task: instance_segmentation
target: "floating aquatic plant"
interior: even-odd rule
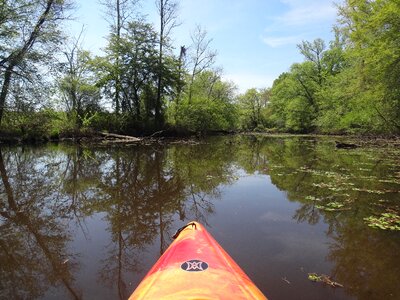
[[[346,189],[342,188],[334,187],[330,187],[327,189],[334,191],[342,191]]]
[[[333,287],[343,287],[343,285],[337,282],[333,281],[330,277],[331,276],[325,275],[323,274],[319,275],[315,273],[309,273],[308,275],[308,279],[311,281],[318,282],[322,282]]]
[[[384,180],[382,179],[378,181],[384,183],[389,183],[400,184],[400,180],[399,180],[395,178],[391,179],[385,179]]]
[[[378,229],[387,230],[391,230],[400,231],[400,216],[395,213],[390,212],[386,213],[382,213],[380,217],[376,217],[372,216],[365,218],[364,219],[370,227]]]
[[[308,275],[308,279],[312,281],[318,282],[321,281],[321,277],[315,273],[309,273]]]
[[[371,190],[359,188],[354,188],[351,190],[356,191],[366,192],[372,194],[385,194],[386,192],[387,191],[375,190]]]
[[[341,210],[344,205],[344,204],[337,202],[329,202],[329,203],[322,205],[316,205],[316,208],[327,211],[332,211]]]
[[[306,196],[305,198],[306,200],[317,201],[321,201],[321,199],[310,195],[311,196]]]

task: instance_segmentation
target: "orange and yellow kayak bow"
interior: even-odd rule
[[[151,269],[129,299],[221,299],[267,299],[244,272],[205,229],[202,225],[196,222],[191,222],[179,230],[174,241]]]

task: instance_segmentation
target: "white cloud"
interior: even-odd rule
[[[336,9],[332,2],[319,1],[315,1],[304,5],[297,5],[289,4],[289,10],[282,15],[276,18],[276,22],[283,26],[296,26],[311,25],[316,23],[325,22],[331,22],[335,20],[336,16]]]
[[[285,5],[286,9],[281,15],[271,18],[271,22],[265,29],[265,33],[261,38],[262,42],[271,47],[277,47],[296,44],[305,39],[314,38],[319,31],[320,33],[322,28],[330,28],[335,21],[336,17],[337,11],[332,1],[326,0],[280,0]]]

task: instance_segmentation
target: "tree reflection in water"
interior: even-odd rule
[[[143,258],[154,245],[159,256],[165,250],[177,225],[193,219],[208,225],[224,195],[223,190],[239,181],[238,171],[248,176],[258,175],[268,176],[273,184],[287,195],[287,199],[300,205],[291,216],[295,221],[312,225],[327,224],[326,238],[330,245],[326,258],[333,263],[332,275],[338,282],[343,283],[347,294],[361,299],[400,298],[396,283],[400,269],[400,243],[398,233],[378,231],[367,226],[363,218],[392,209],[399,209],[398,201],[400,165],[397,153],[374,149],[336,150],[332,140],[315,138],[246,136],[242,137],[215,138],[196,145],[184,145],[117,147],[102,147],[66,145],[20,148],[2,148],[0,159],[0,298],[43,298],[49,290],[62,288],[63,293],[75,299],[90,298],[87,287],[79,284],[85,265],[81,253],[73,253],[70,246],[79,234],[88,239],[91,234],[86,222],[93,218],[101,219],[107,241],[97,250],[96,270],[89,274],[102,290],[109,288],[114,298],[126,299],[134,287],[130,285],[133,274],[142,274],[149,266],[143,266]]]
[[[64,202],[52,197],[54,192],[55,183],[50,180],[54,175],[54,169],[59,166],[57,159],[47,158],[38,162],[33,157],[33,152],[20,149],[14,153],[8,152],[5,156],[0,150],[0,173],[3,185],[1,187],[1,198],[0,255],[1,281],[0,298],[7,299],[36,298],[42,296],[49,287],[57,283],[62,283],[73,299],[80,299],[80,292],[74,286],[73,270],[75,269],[74,256],[66,250],[71,237],[65,229],[66,220],[72,217],[67,213],[69,209]]]
[[[2,298],[40,298],[52,287],[62,284],[74,299],[81,298],[81,292],[75,286],[73,273],[79,270],[78,261],[72,253],[68,253],[68,245],[73,238],[68,228],[77,223],[84,236],[88,235],[85,223],[86,218],[100,213],[104,214],[111,239],[105,250],[107,254],[100,263],[98,276],[103,283],[116,288],[119,299],[126,299],[132,288],[127,286],[125,275],[141,271],[140,254],[158,238],[160,256],[169,244],[174,230],[171,226],[177,214],[182,221],[194,219],[207,223],[207,215],[213,212],[212,200],[219,196],[218,187],[221,182],[228,182],[229,175],[222,169],[229,164],[217,156],[214,164],[209,162],[210,155],[206,153],[197,154],[182,147],[167,149],[161,147],[128,149],[119,148],[95,150],[79,146],[62,145],[57,147],[43,148],[7,148],[1,153],[0,170],[2,179],[1,192],[1,254]],[[212,168],[197,168],[199,162],[207,162]],[[190,159],[190,164],[185,164],[184,159]]]
[[[222,176],[211,181],[206,177],[215,172],[209,168],[199,170],[194,167],[200,162],[209,160],[209,156],[205,153],[199,156],[184,148],[176,147],[167,149],[156,147],[149,154],[149,148],[139,148],[129,154],[125,151],[117,150],[102,162],[100,182],[98,186],[104,199],[100,211],[106,211],[113,243],[108,248],[109,257],[103,261],[104,265],[101,274],[102,281],[111,283],[118,282],[119,297],[123,299],[128,295],[126,285],[122,275],[140,271],[140,259],[136,254],[143,252],[147,245],[154,243],[154,238],[159,237],[160,255],[164,252],[171,239],[172,233],[171,226],[177,213],[182,221],[194,219],[206,222],[208,214],[213,213],[212,202],[208,199],[219,195],[217,187],[222,181],[226,181],[227,175]],[[226,174],[222,170],[218,170],[218,174]],[[193,163],[186,163],[185,159],[189,159]]]
[[[261,139],[257,142],[264,146],[260,153],[268,162],[264,165],[258,165],[258,170],[269,175],[272,181],[278,188],[287,192],[289,200],[299,202],[300,206],[292,217],[298,222],[305,222],[314,225],[321,221],[329,225],[327,235],[330,239],[330,251],[327,257],[334,265],[331,275],[344,284],[347,293],[359,299],[400,299],[400,291],[397,286],[398,276],[400,272],[400,241],[398,232],[386,232],[368,227],[364,219],[371,215],[376,215],[389,209],[400,213],[398,198],[400,187],[399,173],[400,169],[399,153],[394,148],[391,153],[384,149],[334,150],[330,141],[299,138],[273,139]]]

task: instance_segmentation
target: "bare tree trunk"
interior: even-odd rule
[[[181,46],[181,48],[179,58],[179,70],[178,68],[179,76],[179,81],[183,80],[182,76],[183,70],[184,61],[186,54],[186,50],[187,50],[185,46]],[[179,82],[178,88],[177,91],[177,95],[175,101],[176,106],[175,107],[174,118],[176,123],[177,119],[178,109],[179,103],[181,99],[182,87],[181,82]]]
[[[121,17],[120,4],[120,0],[117,0],[116,8],[117,12],[117,48],[116,65],[116,69],[117,71],[115,79],[115,108],[116,114],[119,114],[120,110],[120,100],[119,102],[120,94],[120,75],[119,71],[120,61],[120,53],[119,53],[121,29]]]
[[[162,86],[162,75],[163,77],[162,70],[163,51],[164,37],[164,33],[165,25],[164,21],[165,15],[164,4],[164,0],[159,1],[160,6],[159,10],[160,14],[160,31],[159,50],[158,73],[157,92],[157,96],[155,104],[155,128],[158,129],[161,127],[161,108]]]
[[[11,64],[6,70],[4,75],[4,79],[2,89],[0,95],[0,125],[1,127],[1,123],[4,112],[6,101],[7,96],[10,84],[13,67]]]
[[[176,22],[177,17],[176,15],[178,4],[173,0],[157,0],[156,4],[157,6],[160,18],[159,48],[158,74],[157,85],[157,94],[155,104],[155,125],[156,129],[160,129],[163,124],[162,115],[163,86],[163,61],[165,46],[167,45],[166,41],[172,29],[178,25]]]

